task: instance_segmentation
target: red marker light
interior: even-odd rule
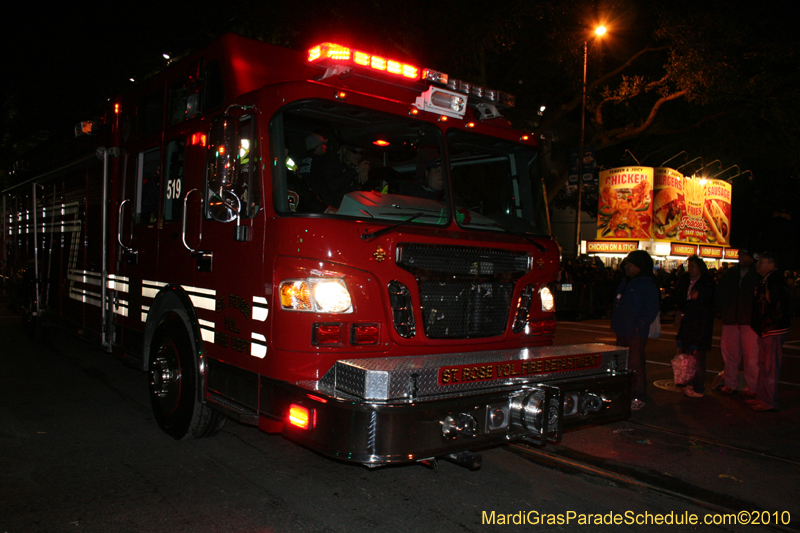
[[[380,140],[380,139],[373,142],[374,145],[382,147],[385,147],[390,145],[390,142],[384,140]]]

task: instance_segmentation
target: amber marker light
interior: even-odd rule
[[[290,424],[304,430],[309,429],[310,425],[310,414],[307,408],[295,404],[291,404],[289,410],[288,420]]]

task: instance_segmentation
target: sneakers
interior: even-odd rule
[[[752,398],[756,397],[756,393],[751,390],[752,389],[746,388],[741,392],[745,395]]]
[[[634,399],[631,404],[631,411],[635,411],[639,410],[645,406],[647,404],[643,401],[638,399]]]
[[[703,397],[703,393],[699,393],[694,390],[693,386],[689,385],[687,385],[684,389],[683,391],[685,395],[690,397],[697,398]]]
[[[723,386],[720,390],[720,391],[723,395],[730,396],[735,394],[738,392],[737,389],[731,387]]]

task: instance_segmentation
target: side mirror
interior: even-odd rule
[[[208,178],[208,184],[209,190],[223,190],[233,188],[236,177],[236,168],[239,161],[239,118],[228,115],[223,115],[213,124],[211,139],[214,144],[209,152],[209,162],[210,170]]]
[[[226,223],[230,222],[238,218],[241,210],[241,201],[235,193],[229,190],[222,189],[210,195],[208,202],[208,211],[211,218],[219,222]]]

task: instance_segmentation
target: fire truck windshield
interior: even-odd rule
[[[444,137],[438,125],[412,118],[400,117],[329,101],[308,101],[287,108],[272,121],[271,132],[275,153],[283,153],[288,164],[283,169],[285,177],[274,186],[276,211],[288,214],[326,213],[331,215],[401,222],[413,220],[414,224],[449,225],[454,215],[461,226],[484,231],[509,231],[542,235],[549,234],[545,199],[534,162],[537,154],[533,147],[452,128]],[[444,155],[445,137],[449,144],[450,162]]]
[[[547,213],[546,197],[538,171],[537,152],[533,147],[452,128],[446,135],[450,157],[449,174],[452,185],[457,221],[461,226],[479,229],[548,235],[550,231]]]

